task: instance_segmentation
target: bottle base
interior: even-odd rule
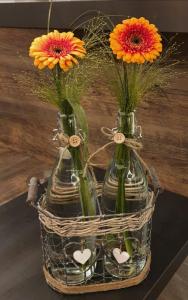
[[[147,259],[147,257],[145,256],[143,257],[135,260],[130,258],[128,263],[118,264],[117,263],[114,259],[110,259],[109,261],[109,258],[105,257],[105,268],[107,273],[116,278],[122,279],[126,279],[131,278],[139,274],[144,269]]]
[[[51,273],[55,279],[57,279],[67,285],[78,285],[83,283],[86,282],[91,279],[94,273],[95,267],[93,266],[89,268],[88,268],[85,270],[73,268],[66,268],[66,272],[64,268],[56,267],[58,268],[51,269]]]

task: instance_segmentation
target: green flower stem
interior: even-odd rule
[[[69,150],[72,156],[74,167],[78,172],[80,187],[81,202],[82,210],[84,216],[90,215],[94,215],[95,213],[95,209],[92,204],[89,189],[89,184],[88,179],[87,177],[83,177],[83,171],[84,169],[83,162],[86,158],[82,159],[82,155],[80,147],[74,148],[70,146],[69,145]],[[72,127],[68,120],[69,117],[68,114],[66,119],[64,119],[64,124],[63,124],[65,132],[68,136],[75,134],[74,125],[74,123]],[[65,106],[69,106],[71,105],[67,102],[69,101],[64,100],[64,104]]]
[[[116,203],[116,213],[124,213],[128,212],[128,208],[126,204],[125,187],[125,179],[127,175],[129,168],[130,154],[130,150],[126,145],[122,144],[116,145],[115,154],[115,161],[117,165],[118,189]],[[129,232],[124,232],[125,245],[126,249],[130,256],[132,255],[133,250],[131,241],[126,238],[129,236]],[[126,131],[130,132],[129,131],[129,122],[126,122],[126,118],[125,117],[120,120],[120,126],[119,130],[123,133]]]
[[[95,215],[95,208],[92,204],[91,201],[91,197],[89,189],[89,182],[87,176],[83,177],[84,165],[84,161],[88,158],[86,157],[82,158],[82,152],[80,147],[75,148],[70,146],[69,145],[69,150],[72,156],[74,167],[78,172],[79,181],[80,185],[80,193],[82,212],[84,216],[93,215]],[[67,116],[67,117],[62,120],[65,133],[69,136],[74,135],[75,133],[75,129],[74,125],[76,124],[70,124],[69,119],[70,115],[74,114],[73,108],[72,107],[69,102],[65,99],[63,99],[61,89],[62,91],[61,83],[61,79],[62,73],[60,69],[56,69],[56,74],[52,74],[54,75],[54,80],[59,100],[59,108],[61,113]]]
[[[74,166],[77,171],[78,169],[78,175],[80,183],[80,187],[81,203],[83,214],[85,216],[90,215],[94,215],[95,213],[95,209],[91,202],[91,197],[89,189],[89,182],[87,176],[83,177],[83,173],[84,169],[82,155],[80,147],[76,148],[70,147],[70,151],[72,155]]]

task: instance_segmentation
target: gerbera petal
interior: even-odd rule
[[[60,65],[61,69],[63,69],[64,72],[68,71],[69,68],[67,67],[65,63],[61,63]]]
[[[79,51],[71,51],[71,54],[73,54],[81,58],[83,58],[85,55],[86,54]]]
[[[48,60],[50,63],[54,61],[54,57],[48,57]]]
[[[73,66],[73,64],[71,60],[66,60],[66,65],[68,68],[72,68]]]
[[[48,60],[48,57],[42,56],[44,57],[39,57],[38,60],[42,62],[42,61],[47,60]]]
[[[132,55],[128,53],[124,55],[122,53],[123,57],[123,60],[126,61],[130,61],[132,56],[130,56]]]
[[[46,60],[40,63],[43,63],[44,66],[48,66],[46,65],[50,64],[48,60]]]
[[[71,59],[73,62],[74,63],[77,65],[78,64],[78,60],[72,56],[71,55]]]
[[[48,66],[49,69],[53,69],[55,65],[53,63],[49,63]]]
[[[36,59],[34,60],[34,64],[36,67],[40,64],[40,60]]]
[[[46,67],[45,66],[43,63],[42,64],[41,62],[38,66],[38,67],[40,70]]]
[[[66,38],[72,39],[74,35],[74,33],[72,32],[67,32],[66,34]]]
[[[60,36],[60,33],[56,30],[54,30],[53,35],[54,38],[58,38],[59,40]]]

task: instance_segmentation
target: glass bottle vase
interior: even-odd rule
[[[147,181],[146,173],[138,157],[133,149],[123,143],[121,144],[116,144],[113,158],[106,172],[103,186],[102,201],[103,212],[106,214],[123,214],[138,213],[145,209],[149,204],[148,179]],[[150,244],[151,222],[149,221],[140,230],[132,231],[127,231],[120,234],[106,235],[104,242],[105,256],[105,268],[108,273],[117,278],[129,278],[135,276],[141,272],[145,265],[150,249]],[[117,127],[115,131],[123,133],[126,138],[132,139],[138,137],[138,132],[135,117],[135,112],[128,113],[130,114],[119,113]]]
[[[84,140],[79,146],[75,147],[69,145],[64,147],[60,146],[59,150],[59,154],[51,175],[49,179],[46,195],[46,204],[48,211],[57,216],[63,218],[73,218],[79,216],[91,216],[96,214],[96,203],[97,197],[94,176],[88,169],[84,177],[83,173],[87,148],[84,149]],[[94,237],[62,237],[56,234],[52,231],[46,230],[46,228],[42,228],[43,248],[45,266],[52,276],[57,279],[68,285],[76,285],[84,282],[91,278],[94,272],[95,266],[96,249]],[[65,136],[82,136],[81,128],[78,128],[74,114],[67,115],[63,114],[59,114],[59,132]],[[79,252],[81,256],[87,250],[87,260],[83,262],[78,261],[75,257],[75,253]]]

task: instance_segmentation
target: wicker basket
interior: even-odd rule
[[[146,260],[141,272],[134,272],[134,275],[130,278],[116,278],[108,274],[105,270],[104,263],[106,253],[104,240],[109,234],[114,235],[120,235],[124,232],[134,232],[142,229],[146,224],[151,223],[151,220],[154,209],[155,201],[158,191],[154,190],[155,191],[150,190],[149,195],[150,200],[148,206],[140,212],[126,214],[112,215],[104,215],[100,214],[96,216],[90,217],[60,218],[50,213],[45,206],[45,194],[37,200],[37,189],[38,183],[37,179],[32,179],[28,195],[28,201],[37,209],[41,226],[41,231],[43,254],[43,269],[46,280],[50,287],[61,293],[70,294],[77,294],[113,290],[132,286],[138,284],[145,279],[150,269],[151,256],[150,249],[150,243],[151,229],[149,229],[148,236],[148,242],[149,246],[147,250]],[[87,279],[77,285],[70,284],[64,280],[63,281],[54,275],[51,271],[51,265],[54,264],[54,253],[50,237],[53,235],[60,239],[67,239],[67,241],[73,237],[81,237],[87,241],[88,237],[95,237],[96,253],[95,258],[91,263],[95,270],[91,279]],[[59,255],[58,260],[62,265],[67,257],[62,246],[62,249],[58,250],[61,255]]]

